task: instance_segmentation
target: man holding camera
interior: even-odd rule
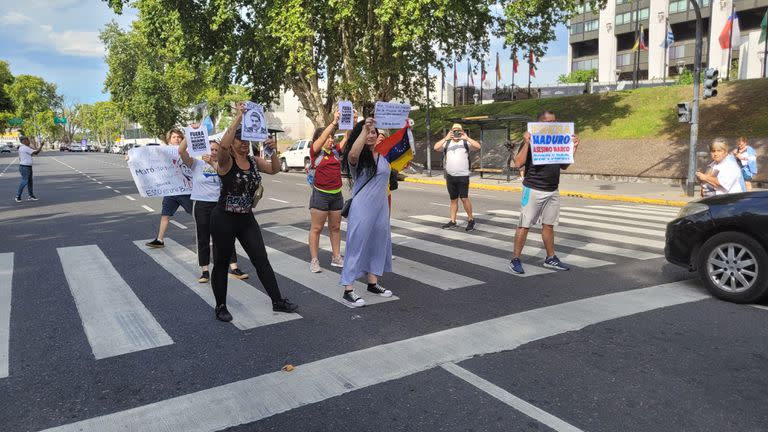
[[[21,176],[21,180],[16,193],[15,200],[17,202],[21,202],[22,194],[25,188],[27,188],[28,194],[28,200],[35,201],[37,200],[33,191],[33,174],[32,169],[33,161],[33,157],[39,154],[42,150],[43,146],[41,142],[36,148],[31,147],[29,138],[23,135],[22,134],[19,138],[21,144],[18,149],[19,157],[19,169]]]
[[[554,225],[558,223],[560,206],[559,197],[559,187],[560,171],[569,168],[568,164],[555,164],[533,165],[530,145],[531,135],[528,131],[523,136],[523,144],[514,161],[516,167],[525,169],[525,176],[523,182],[522,198],[519,223],[515,235],[513,256],[508,268],[515,274],[525,274],[520,258],[530,227],[540,221],[542,225],[542,239],[546,252],[544,267],[556,270],[565,271],[571,269],[566,264],[562,263],[555,254],[554,239]],[[538,115],[538,122],[556,122],[555,114],[550,111],[544,111]],[[577,150],[579,143],[578,137],[573,135],[573,153]]]
[[[481,144],[467,135],[460,124],[456,123],[451,127],[451,131],[441,140],[434,144],[434,151],[444,151],[444,167],[447,187],[450,200],[450,221],[442,226],[443,229],[449,229],[457,226],[456,220],[458,211],[458,199],[461,198],[462,204],[468,218],[466,231],[472,231],[475,227],[471,203],[468,197],[470,170],[470,151],[481,149]]]

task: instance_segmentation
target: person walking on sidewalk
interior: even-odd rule
[[[320,237],[327,220],[332,252],[332,257],[330,265],[334,267],[344,267],[344,262],[340,250],[341,230],[341,213],[344,203],[342,194],[341,157],[347,139],[337,144],[334,140],[334,132],[338,129],[339,114],[337,110],[334,114],[334,120],[325,128],[317,128],[313,136],[313,141],[310,150],[310,170],[314,170],[309,207],[311,216],[311,224],[308,241],[310,252],[310,271],[314,273],[321,272],[318,254]]]
[[[192,204],[191,195],[186,194],[182,195],[168,196],[163,197],[162,202],[161,218],[158,233],[154,240],[145,244],[152,248],[160,248],[164,247],[164,236],[167,230],[171,217],[173,217],[180,206],[190,215],[192,214]],[[178,146],[184,138],[183,132],[179,128],[174,128],[168,134],[168,145]]]
[[[444,167],[447,187],[450,200],[450,221],[441,227],[447,229],[457,226],[458,201],[460,197],[464,209],[467,214],[468,220],[465,230],[470,231],[474,230],[475,226],[471,202],[468,196],[470,172],[470,151],[481,149],[481,144],[467,135],[460,124],[456,123],[452,126],[451,130],[445,137],[434,144],[434,151],[444,151]]]
[[[561,170],[567,169],[569,165],[561,164],[533,165],[530,145],[531,133],[525,132],[523,138],[523,144],[515,159],[515,165],[519,168],[524,168],[525,176],[523,182],[522,198],[519,223],[515,234],[513,255],[509,267],[511,271],[517,274],[525,274],[520,258],[530,227],[541,220],[542,226],[542,239],[546,252],[544,267],[564,271],[569,270],[569,266],[560,261],[555,253],[554,234],[554,226],[558,223],[560,206],[559,195],[559,183]],[[556,115],[550,111],[544,111],[538,115],[538,122],[556,122]],[[579,138],[573,135],[573,148],[574,154],[579,144]]]
[[[211,232],[215,248],[211,283],[216,302],[215,315],[218,320],[228,322],[233,319],[226,306],[228,278],[227,274],[232,254],[235,250],[235,240],[239,241],[256,270],[259,280],[267,292],[272,302],[273,311],[291,313],[298,309],[297,305],[282,297],[274,271],[270,264],[261,231],[252,210],[255,204],[254,196],[258,190],[261,182],[261,172],[274,175],[280,171],[280,162],[275,151],[269,160],[249,155],[249,143],[241,138],[241,124],[246,105],[242,102],[237,105],[236,116],[222,138],[217,170],[222,185],[218,202],[211,215]],[[271,136],[263,145],[274,150],[276,142]]]
[[[210,279],[209,265],[211,258],[211,243],[210,220],[211,214],[218,201],[221,187],[221,182],[217,173],[218,157],[220,146],[219,142],[215,140],[210,141],[211,153],[202,156],[202,160],[192,158],[189,154],[186,140],[182,140],[179,146],[179,154],[184,164],[191,168],[193,177],[191,198],[193,202],[193,217],[195,222],[198,262],[201,269],[201,275],[197,282],[202,283],[208,283]],[[237,255],[234,250],[231,256],[229,272],[230,276],[240,279],[247,279],[248,275],[237,267]],[[199,125],[193,125],[195,129]]]
[[[758,173],[757,164],[757,156],[754,148],[748,145],[748,140],[744,135],[738,138],[738,147],[734,149],[733,154],[740,166],[745,184],[746,192],[752,191],[752,185],[751,180]]]
[[[697,179],[702,183],[702,190],[710,190],[712,195],[719,195],[744,192],[745,190],[742,172],[737,162],[735,157],[728,153],[728,145],[725,139],[719,138],[715,138],[710,146],[710,153],[713,161],[708,165],[706,173],[698,172],[696,174]]]
[[[354,292],[353,282],[364,275],[367,276],[367,291],[383,297],[391,297],[393,292],[378,285],[378,279],[383,273],[392,271],[392,249],[390,220],[387,193],[391,169],[387,158],[374,152],[379,131],[373,126],[373,118],[368,118],[355,126],[349,137],[349,143],[345,149],[342,165],[349,172],[352,191],[351,205],[349,206],[345,263],[341,276],[340,284],[344,286],[343,299],[355,307],[365,306],[365,301]]]
[[[21,179],[17,191],[15,198],[15,202],[21,202],[22,194],[25,188],[27,188],[28,196],[28,200],[37,201],[33,188],[33,172],[32,168],[33,162],[33,157],[41,153],[43,147],[42,143],[37,146],[37,148],[32,148],[28,137],[21,135],[19,138],[21,144],[18,149],[19,157],[19,171],[21,175]]]

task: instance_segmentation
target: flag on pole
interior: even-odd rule
[[[674,42],[675,40],[673,32],[670,24],[668,22],[667,27],[667,34],[665,39],[661,46],[666,49],[670,47]]]
[[[529,51],[529,74],[532,78],[536,76],[535,71],[536,71],[536,67],[534,63],[534,58],[532,50],[530,53]]]
[[[495,69],[496,73],[496,77],[497,81],[500,80],[501,80],[501,72],[500,68],[499,55],[497,51],[496,60],[496,65]]]
[[[454,87],[456,87],[456,85],[458,78],[456,63],[455,59],[454,58],[453,69],[454,74],[453,78],[454,82]]]
[[[482,61],[481,64],[481,87],[482,87],[486,79],[487,75],[487,73],[484,66],[484,61]]]
[[[517,55],[517,51],[516,48],[513,52],[512,57],[513,55],[513,74],[514,74],[518,73],[518,68],[519,64]]]
[[[759,39],[759,43],[764,43],[766,40],[767,35],[768,37],[768,9],[765,14],[761,23],[761,31]]]
[[[741,39],[738,17],[734,14],[730,15],[718,39],[722,49],[734,48],[740,46],[740,37]]]
[[[639,48],[639,50],[648,51],[648,49],[644,41],[644,29],[643,25],[641,25],[639,35],[634,45],[633,46],[632,51],[638,51]]]
[[[445,89],[445,72],[444,68],[441,67],[441,89],[444,93]]]
[[[474,80],[471,67],[471,63],[469,59],[468,58],[467,65],[467,80],[468,86],[474,86]]]
[[[384,155],[389,162],[391,168],[398,171],[402,171],[409,162],[413,159],[414,155],[413,141],[410,136],[409,130],[409,126],[406,126],[385,139],[375,147],[375,151],[379,154]]]

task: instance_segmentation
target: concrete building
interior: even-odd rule
[[[599,83],[615,83],[619,81],[632,80],[634,67],[632,48],[635,42],[635,26],[638,21],[644,30],[644,40],[648,50],[640,52],[639,79],[655,81],[676,77],[684,68],[693,69],[696,24],[694,11],[688,0],[640,0],[639,4],[630,0],[609,0],[604,8],[596,13],[582,7],[569,24],[568,71],[597,69]],[[760,24],[768,6],[768,0],[699,0],[703,22],[702,67],[717,67],[722,77],[726,74],[728,62],[728,50],[721,49],[718,38],[727,21],[733,7],[739,20],[741,32],[740,45],[732,50],[731,58],[739,63],[738,79],[762,77],[762,61],[764,49],[758,42],[760,31]],[[669,25],[674,35],[674,42],[668,50],[663,47]]]

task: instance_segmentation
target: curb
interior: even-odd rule
[[[679,207],[685,206],[689,202],[650,198],[636,197],[617,195],[599,194],[562,190],[559,195],[568,197],[597,200],[612,201],[632,203]],[[514,186],[490,185],[470,182],[469,188],[474,189],[509,192],[522,192],[522,187]],[[431,185],[445,185],[445,180],[430,180],[406,177],[403,181],[410,183],[426,184]]]

